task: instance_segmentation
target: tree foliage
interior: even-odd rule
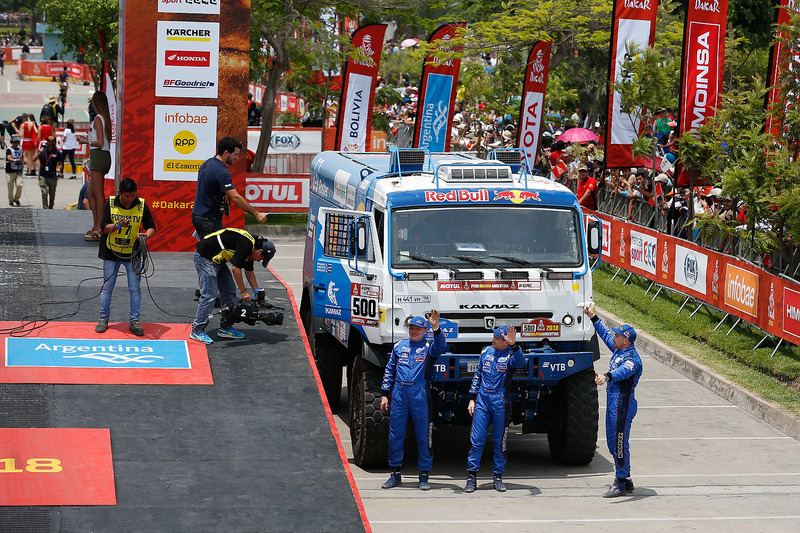
[[[46,23],[61,32],[60,38],[62,46],[67,52],[83,53],[85,62],[96,71],[95,87],[99,87],[100,83],[99,75],[102,65],[103,51],[108,59],[112,73],[112,78],[117,70],[117,56],[119,32],[119,0],[39,0],[38,7],[46,15]],[[101,48],[99,29],[104,32],[107,43],[105,51]]]

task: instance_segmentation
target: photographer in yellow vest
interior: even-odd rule
[[[130,299],[130,319],[129,328],[132,333],[138,336],[144,336],[144,331],[139,321],[141,300],[140,284],[141,276],[135,271],[137,256],[141,248],[140,237],[148,239],[154,235],[156,228],[152,215],[145,201],[137,196],[137,184],[131,178],[123,178],[119,184],[119,194],[108,198],[105,204],[101,222],[102,234],[98,256],[103,262],[103,285],[100,296],[100,319],[95,329],[96,333],[104,333],[108,327],[112,295],[120,265],[125,266]]]

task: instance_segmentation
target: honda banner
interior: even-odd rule
[[[715,108],[718,107],[723,87],[724,58],[728,0],[691,0],[688,5],[684,36],[684,44],[681,79],[679,135],[693,134],[711,118],[715,115]],[[690,184],[689,173],[681,169],[677,175],[677,183],[682,187]]]
[[[528,159],[528,165],[532,170],[539,150],[544,113],[543,108],[547,85],[551,52],[552,41],[540,41],[531,48],[528,58],[523,89],[517,145],[524,150]]]
[[[781,79],[789,72],[800,72],[800,51],[797,46],[787,47],[785,29],[789,23],[792,16],[800,15],[800,7],[795,0],[781,0],[776,9],[776,22],[777,26],[776,41],[770,52],[769,67],[767,86],[772,88],[767,95],[767,110],[777,112],[778,117],[784,114],[776,111],[786,104],[782,101],[781,90]],[[770,113],[766,120],[766,131],[771,132],[776,136],[781,136],[782,125],[779,118]]]
[[[606,152],[606,165],[610,168],[630,167],[635,164],[632,153],[632,144],[642,130],[642,124],[635,116],[622,110],[620,93],[614,88],[619,79],[622,64],[627,57],[628,50],[633,44],[641,50],[654,45],[656,15],[658,4],[657,0],[614,0],[614,19],[611,40],[609,75],[611,88],[609,92],[608,105]]]
[[[465,27],[464,23],[442,25],[428,39],[436,50],[436,54],[429,54],[425,60],[418,103],[413,146],[419,148],[426,148],[433,152],[445,152],[450,150],[450,130],[452,123],[460,65],[461,47],[453,47],[450,43],[459,29]]]
[[[369,151],[369,143],[373,110],[375,82],[378,73],[384,36],[387,26],[383,24],[374,24],[361,27],[353,33],[351,43],[357,56],[349,58],[345,65],[344,83],[337,124],[336,146],[339,151],[360,152]]]

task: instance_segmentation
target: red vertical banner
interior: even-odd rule
[[[528,57],[522,94],[517,145],[524,150],[528,159],[528,164],[532,168],[535,162],[540,146],[544,112],[543,108],[547,85],[552,43],[551,41],[540,41],[531,48]]]
[[[724,61],[728,0],[694,0],[688,4],[685,26],[681,81],[679,135],[692,134],[715,115],[715,109],[719,104],[723,87]],[[687,186],[690,182],[689,173],[680,168],[677,177],[678,186]]]
[[[353,49],[359,52],[359,57],[350,57],[346,63],[343,79],[344,79],[337,123],[336,145],[337,150],[349,152],[361,152],[370,151],[370,142],[375,86],[379,68],[384,37],[387,24],[374,24],[361,27],[353,33],[351,42]]]
[[[781,101],[780,88],[781,79],[787,72],[800,73],[800,47],[796,46],[787,47],[785,32],[783,30],[789,22],[792,15],[800,15],[800,5],[796,4],[795,0],[781,0],[776,9],[776,41],[770,52],[769,67],[767,86],[772,88],[768,93],[766,106],[769,111],[778,109],[783,106],[788,106],[790,102]],[[776,136],[781,136],[782,124],[772,113],[767,115],[766,124],[766,131],[771,132]]]
[[[465,23],[442,25],[434,31],[428,40],[437,51],[437,54],[429,54],[425,59],[418,103],[413,146],[419,148],[426,148],[433,152],[446,152],[450,150],[450,131],[454,114],[453,110],[456,96],[460,65],[461,46],[453,46],[450,42],[457,34],[459,30],[465,27]]]
[[[191,213],[196,189],[197,171],[201,163],[216,154],[217,139],[226,136],[234,137],[247,147],[247,98],[249,70],[250,0],[225,4],[225,10],[216,2],[177,3],[170,0],[121,0],[121,21],[118,89],[121,111],[121,132],[118,136],[121,176],[136,179],[139,195],[149,204],[159,230],[149,244],[154,250],[187,251],[194,247]],[[239,191],[244,191],[245,156],[240,158],[231,169],[234,184]],[[224,221],[225,227],[244,227],[244,213],[235,207]]]
[[[655,26],[658,2],[654,0],[614,0],[614,16],[611,43],[609,75],[610,85],[608,104],[606,150],[605,148],[606,165],[610,168],[629,167],[635,164],[632,153],[632,144],[642,130],[643,124],[634,116],[624,111],[621,105],[621,94],[613,88],[619,80],[622,62],[626,59],[628,44],[632,44],[641,49],[653,46],[655,35]]]

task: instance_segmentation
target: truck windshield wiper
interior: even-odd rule
[[[413,260],[425,263],[452,271],[457,270],[451,266],[435,260],[426,256],[417,255],[411,254],[404,254],[401,256],[407,257]]]
[[[529,261],[515,257],[511,256],[505,256],[491,255],[488,257],[491,257],[504,260],[515,264],[534,267],[537,265]]]
[[[492,264],[475,257],[460,255],[447,255],[443,257],[445,257],[457,259],[474,264],[480,266],[486,266],[490,268],[497,269],[505,272],[505,269],[501,267]]]

